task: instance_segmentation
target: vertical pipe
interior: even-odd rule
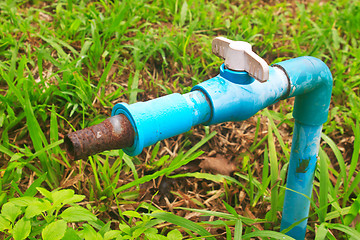
[[[293,114],[295,121],[293,140],[287,179],[287,189],[285,193],[281,230],[292,229],[287,234],[297,239],[305,239],[307,220],[309,212],[313,181],[320,141],[322,125],[327,120],[331,96],[333,79],[330,71],[326,64],[317,58],[307,56],[289,60],[278,63],[277,66],[283,69],[286,73],[289,79],[290,87],[289,97],[295,97],[294,111]]]
[[[285,194],[281,226],[281,230],[284,230],[290,227],[293,227],[286,234],[296,239],[304,239],[305,237],[307,222],[307,218],[309,213],[310,201],[312,192],[314,175],[319,149],[322,125],[318,125],[312,126],[303,124],[296,120],[295,124],[288,172],[287,179],[287,188]]]

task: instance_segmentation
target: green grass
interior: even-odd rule
[[[291,130],[293,126],[291,101],[285,101],[251,118],[252,142],[241,147],[246,150],[231,156],[240,165],[233,177],[194,172],[172,175],[175,171],[213,148],[219,148],[220,134],[228,129],[220,127],[199,127],[180,136],[148,148],[138,157],[130,158],[121,151],[115,150],[94,156],[85,161],[69,162],[61,146],[63,136],[72,129],[81,129],[98,123],[110,116],[112,105],[121,101],[131,103],[143,101],[175,92],[186,93],[196,84],[215,76],[222,61],[211,53],[211,41],[216,36],[222,35],[234,40],[243,40],[252,43],[255,51],[270,64],[294,57],[309,55],[322,59],[330,68],[334,78],[333,97],[328,121],[324,126],[319,165],[316,171],[308,231],[309,236],[324,239],[359,238],[360,225],[354,221],[359,211],[359,199],[360,105],[359,91],[360,51],[360,2],[347,0],[336,1],[274,2],[250,1],[233,4],[226,1],[165,0],[145,1],[98,1],[74,0],[44,1],[5,1],[0,2],[0,203],[2,209],[14,199],[29,195],[41,203],[44,198],[37,194],[36,188],[43,187],[54,193],[60,188],[71,188],[86,198],[81,203],[101,221],[75,225],[75,230],[63,230],[85,239],[93,237],[108,239],[127,236],[136,239],[181,239],[186,236],[192,240],[209,234],[213,237],[230,239],[234,236],[243,238],[264,237],[282,238],[283,234],[278,233],[287,165],[289,159]],[[159,192],[151,193],[152,199],[140,201],[143,193],[142,186],[158,186],[163,178],[191,181],[193,186],[202,186],[192,198],[188,206],[182,205],[173,212],[156,212]],[[14,219],[6,217],[3,209],[0,216],[0,236],[23,238],[10,230],[18,226],[28,230],[29,222],[36,219],[26,218],[25,206],[20,206]],[[52,227],[64,229],[64,220],[55,215],[55,219],[40,221],[38,229],[32,228],[29,234],[33,238],[50,235]],[[202,217],[187,219],[177,215],[180,211],[196,212],[195,206],[202,208]],[[186,196],[173,189],[170,193],[186,203]],[[247,207],[256,219],[244,215]],[[204,203],[215,194],[219,198]],[[193,194],[189,188],[185,194]]]

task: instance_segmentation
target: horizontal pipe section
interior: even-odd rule
[[[134,144],[130,147],[123,149],[128,155],[132,156],[140,154],[144,147],[150,146],[158,141],[189,131],[191,127],[208,121],[210,119],[211,113],[210,105],[205,95],[202,92],[196,91],[183,95],[176,93],[145,102],[140,102],[130,105],[123,103],[116,104],[113,108],[112,115],[123,114],[129,119],[136,132],[135,137]]]

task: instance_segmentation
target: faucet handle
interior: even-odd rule
[[[223,37],[216,37],[212,42],[212,50],[215,55],[225,60],[225,64],[226,68],[236,71],[245,71],[251,76],[257,80],[261,82],[266,82],[269,78],[269,67],[265,60],[260,57],[252,51],[252,46],[248,42],[240,41],[233,41]]]

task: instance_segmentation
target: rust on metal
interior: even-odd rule
[[[119,149],[132,146],[134,142],[135,132],[132,125],[126,116],[120,114],[109,118],[105,120],[101,123],[69,134],[64,138],[64,143],[67,151],[68,157],[72,160],[84,159],[94,154],[102,152],[106,150]]]

